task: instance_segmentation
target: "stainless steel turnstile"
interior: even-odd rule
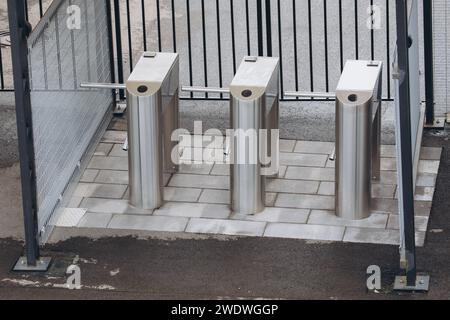
[[[372,179],[380,179],[380,156],[381,122],[382,82],[382,62],[376,61],[347,61],[336,91],[336,178],[336,215],[346,219],[356,220],[368,218],[370,214],[371,191]]]
[[[230,86],[230,98],[231,125],[234,136],[231,140],[231,203],[232,209],[236,214],[250,215],[262,212],[265,207],[265,177],[277,174],[279,169],[278,161],[279,149],[279,58],[246,57],[241,64]]]
[[[178,93],[179,79],[179,68],[178,55],[171,53],[144,53],[135,67],[126,84],[127,94],[129,170],[130,204],[136,207],[147,209],[155,209],[163,206],[163,172],[173,173],[177,170],[176,159],[172,159],[172,151],[178,143],[171,140],[172,133],[179,128]]]
[[[178,152],[171,153],[177,145],[177,136],[172,139],[172,135],[179,127],[179,59],[178,54],[145,52],[137,63],[126,84],[82,84],[81,87],[90,88],[119,89],[126,89],[127,95],[128,139],[126,143],[129,157],[129,172],[130,204],[138,208],[152,210],[163,206],[163,201],[164,173],[173,173],[177,171],[178,159],[171,158]]]

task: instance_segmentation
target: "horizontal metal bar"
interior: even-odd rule
[[[333,99],[336,98],[336,94],[335,93],[325,92],[300,92],[290,91],[286,91],[284,94],[285,97],[294,97],[313,98],[329,98]]]
[[[208,87],[204,87],[186,86],[182,86],[181,90],[187,92],[192,92],[211,93],[230,93],[230,89],[228,88]]]
[[[284,93],[284,97],[293,97],[316,98],[330,98],[335,99],[335,93],[313,92],[294,92],[288,91]],[[213,93],[230,93],[230,89],[228,88],[205,87],[195,86],[197,87],[191,86],[182,86],[182,91],[189,92]]]
[[[126,89],[126,85],[125,84],[109,83],[81,83],[80,86],[80,88],[84,88],[101,89]]]

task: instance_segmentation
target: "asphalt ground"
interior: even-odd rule
[[[149,239],[130,237],[109,237],[97,239],[78,237],[47,245],[43,249],[43,254],[55,258],[49,274],[23,274],[10,272],[12,267],[22,251],[22,241],[10,239],[0,240],[0,299],[220,299],[237,298],[256,299],[261,298],[276,299],[448,299],[450,295],[450,222],[448,218],[450,203],[450,134],[435,135],[428,132],[424,140],[424,146],[444,146],[428,233],[425,247],[417,249],[418,270],[432,275],[429,294],[399,294],[392,291],[393,279],[398,273],[398,248],[394,246],[342,243],[328,243],[283,239],[247,238],[219,238],[183,239],[179,238]],[[81,269],[82,290],[71,290],[60,288],[66,282],[65,269],[75,258]],[[368,292],[366,288],[366,268],[371,265],[381,266],[383,289],[378,293]]]

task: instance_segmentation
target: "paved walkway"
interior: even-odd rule
[[[67,208],[63,208],[54,223],[61,227],[98,228],[163,232],[179,232],[191,234],[205,234],[289,238],[315,240],[373,243],[399,245],[396,162],[394,146],[382,146],[381,181],[374,184],[372,192],[373,200],[371,218],[359,221],[351,221],[335,217],[334,211],[334,162],[328,159],[334,148],[334,143],[287,140],[281,140],[281,165],[279,177],[267,180],[266,197],[267,210],[254,216],[243,216],[230,210],[230,189],[229,165],[213,163],[205,164],[182,164],[178,174],[166,177],[164,197],[167,202],[161,209],[153,211],[139,210],[128,205],[128,162],[127,153],[121,149],[126,133],[122,131],[107,131],[95,154],[82,177]],[[424,244],[441,152],[441,148],[423,148],[419,169],[416,193],[416,220],[417,240],[419,247]],[[215,154],[223,155],[223,149],[203,149],[200,155],[190,148],[183,148],[182,160],[189,161],[205,154],[210,162]]]

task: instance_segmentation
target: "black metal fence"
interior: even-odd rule
[[[227,87],[244,55],[259,55],[278,56],[281,60],[281,91],[296,91],[329,92],[334,90],[346,59],[374,59],[384,61],[384,100],[393,100],[391,69],[391,62],[395,47],[395,2],[386,0],[153,0],[110,0],[113,29],[116,80],[123,82],[131,71],[138,55],[144,50],[178,52],[180,56],[181,85]],[[0,52],[0,91],[12,90],[12,74],[10,66],[10,49],[3,40]],[[28,0],[28,20],[39,20],[52,0]],[[182,95],[182,99],[228,99],[225,94],[190,93]],[[283,100],[296,99],[300,98],[289,98],[282,95]]]
[[[7,24],[3,25],[0,25],[0,92],[9,91],[14,91],[12,68],[12,61],[10,43],[9,37],[10,35],[9,30]],[[26,18],[30,23],[32,27],[36,26],[50,5],[53,0],[28,0],[25,2],[26,6]],[[5,7],[2,9],[6,9],[6,0],[3,6]]]
[[[346,60],[351,59],[381,60],[385,62],[385,99],[392,100],[391,79],[391,59],[395,45],[392,33],[395,28],[395,3],[387,0],[195,0],[113,0],[116,46],[116,56],[119,80],[123,80],[132,69],[137,55],[143,50],[179,52],[181,59],[181,81],[183,85],[196,86],[228,86],[243,55],[259,55],[278,56],[281,60],[281,91],[294,91],[329,92],[334,90]],[[196,99],[223,99],[223,94],[190,93],[183,98]],[[289,99],[283,95],[282,100]]]
[[[142,50],[179,52],[181,59],[181,84],[193,86],[227,86],[244,55],[259,55],[278,56],[281,60],[281,91],[315,91],[326,92],[333,91],[346,59],[372,59],[383,60],[386,64],[384,78],[386,99],[392,99],[390,69],[394,46],[392,33],[395,28],[394,2],[386,0],[160,0],[111,0],[111,15],[114,26],[116,73],[119,81],[123,81],[131,71],[138,56]],[[2,46],[0,53],[0,90],[12,90],[12,81],[9,70],[10,52],[9,47]],[[27,16],[32,25],[39,20],[51,2],[50,0],[28,0]],[[183,96],[190,99],[224,99],[224,95],[194,93]]]

